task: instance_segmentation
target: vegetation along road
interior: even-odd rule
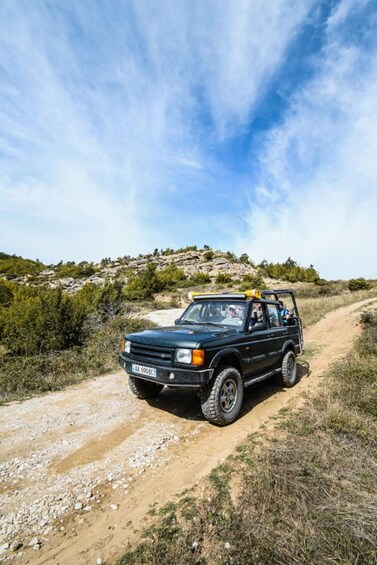
[[[113,373],[84,382],[61,391],[0,407],[1,451],[0,474],[1,514],[0,523],[0,560],[6,561],[18,554],[18,562],[38,564],[80,564],[112,562],[123,553],[127,542],[136,541],[141,527],[146,523],[148,510],[154,504],[162,505],[176,494],[195,484],[233,451],[240,440],[264,425],[284,407],[294,408],[300,405],[304,395],[317,387],[321,376],[335,359],[347,352],[360,329],[357,322],[360,309],[377,298],[339,308],[305,331],[306,347],[311,354],[308,362],[300,365],[302,380],[293,389],[282,389],[269,382],[247,389],[241,416],[232,426],[218,428],[207,423],[201,415],[199,403],[195,394],[166,389],[158,398],[148,402],[137,400],[130,392],[123,372]],[[172,318],[176,318],[176,311],[170,311]]]

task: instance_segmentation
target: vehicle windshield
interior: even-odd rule
[[[245,320],[247,304],[233,301],[217,300],[194,301],[185,313],[180,319],[180,323],[186,323],[190,324],[194,323],[198,324],[225,325],[242,327]]]

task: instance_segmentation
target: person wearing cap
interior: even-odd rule
[[[230,305],[228,309],[228,313],[227,324],[237,325],[241,325],[243,321],[243,308],[242,311],[242,315],[241,317],[237,311],[236,306],[232,305]]]

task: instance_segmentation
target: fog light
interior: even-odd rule
[[[169,375],[169,379],[172,380],[176,377],[175,376],[173,372],[172,371]]]

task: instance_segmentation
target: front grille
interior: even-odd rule
[[[173,362],[173,355],[174,349],[172,348],[154,346],[136,343],[132,343],[131,348],[131,358],[137,360],[155,364],[166,365],[172,366]]]

